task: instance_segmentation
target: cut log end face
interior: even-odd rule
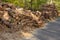
[[[57,15],[60,16],[60,14]]]
[[[9,17],[8,12],[4,12],[3,19],[8,20],[9,20]]]

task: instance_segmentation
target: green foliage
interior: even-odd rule
[[[30,8],[34,9],[39,10],[40,6],[41,5],[47,3],[48,0],[2,0],[3,2],[7,2],[12,3],[17,6],[22,7],[24,7],[28,9]],[[53,0],[59,10],[60,10],[60,0]]]
[[[56,0],[54,1],[56,5],[58,10],[60,10],[60,0]]]

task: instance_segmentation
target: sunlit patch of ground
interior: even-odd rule
[[[55,22],[56,20],[56,18],[53,19],[52,17],[51,20],[48,19],[49,22]]]
[[[23,37],[27,39],[31,38],[32,36],[33,38],[33,34],[31,33],[26,32],[22,32]]]
[[[45,23],[44,26],[39,28],[40,29],[46,29],[47,27],[45,26],[49,24],[47,23]]]
[[[57,20],[53,20],[50,22],[55,22]]]

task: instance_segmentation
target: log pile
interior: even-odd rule
[[[25,10],[22,8],[17,8],[14,6],[13,5],[4,3],[5,4],[0,4],[0,27],[1,29],[0,30],[9,32],[15,32],[20,31],[29,32],[35,29],[35,28],[39,28],[43,26],[44,24],[44,22],[40,16],[39,14],[39,16],[36,14],[32,14],[34,13],[30,10]],[[42,13],[34,12],[40,14]],[[4,29],[5,30],[3,30],[3,29]]]
[[[8,4],[4,3],[5,4],[0,4],[0,31],[13,32],[21,31],[28,32],[35,30],[34,29],[43,27],[45,23],[45,19],[49,19],[53,18],[57,16],[57,12],[54,5],[43,5],[42,7],[42,11],[41,12],[39,11],[34,12],[30,10],[26,10],[22,8],[17,8],[13,5],[12,4]]]
[[[55,4],[44,4],[44,6],[43,4],[41,8],[42,14],[42,15],[45,19],[49,19],[50,20],[54,19],[58,16],[58,12],[56,8]]]

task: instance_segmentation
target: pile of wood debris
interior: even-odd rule
[[[42,15],[45,19],[49,19],[50,20],[54,19],[58,16],[58,12],[56,7],[55,4],[46,4],[42,5],[41,9]]]
[[[14,5],[5,3],[1,3],[0,6],[0,31],[12,32],[23,31],[25,32],[29,32],[37,28],[43,27],[45,23],[45,20],[48,19],[53,18],[57,16],[57,11],[56,13],[55,6],[53,5],[46,5],[44,6],[43,4],[41,12],[39,11],[35,11],[35,12],[30,10],[26,10],[22,8],[16,8]],[[45,8],[46,8],[46,9],[45,10]]]

